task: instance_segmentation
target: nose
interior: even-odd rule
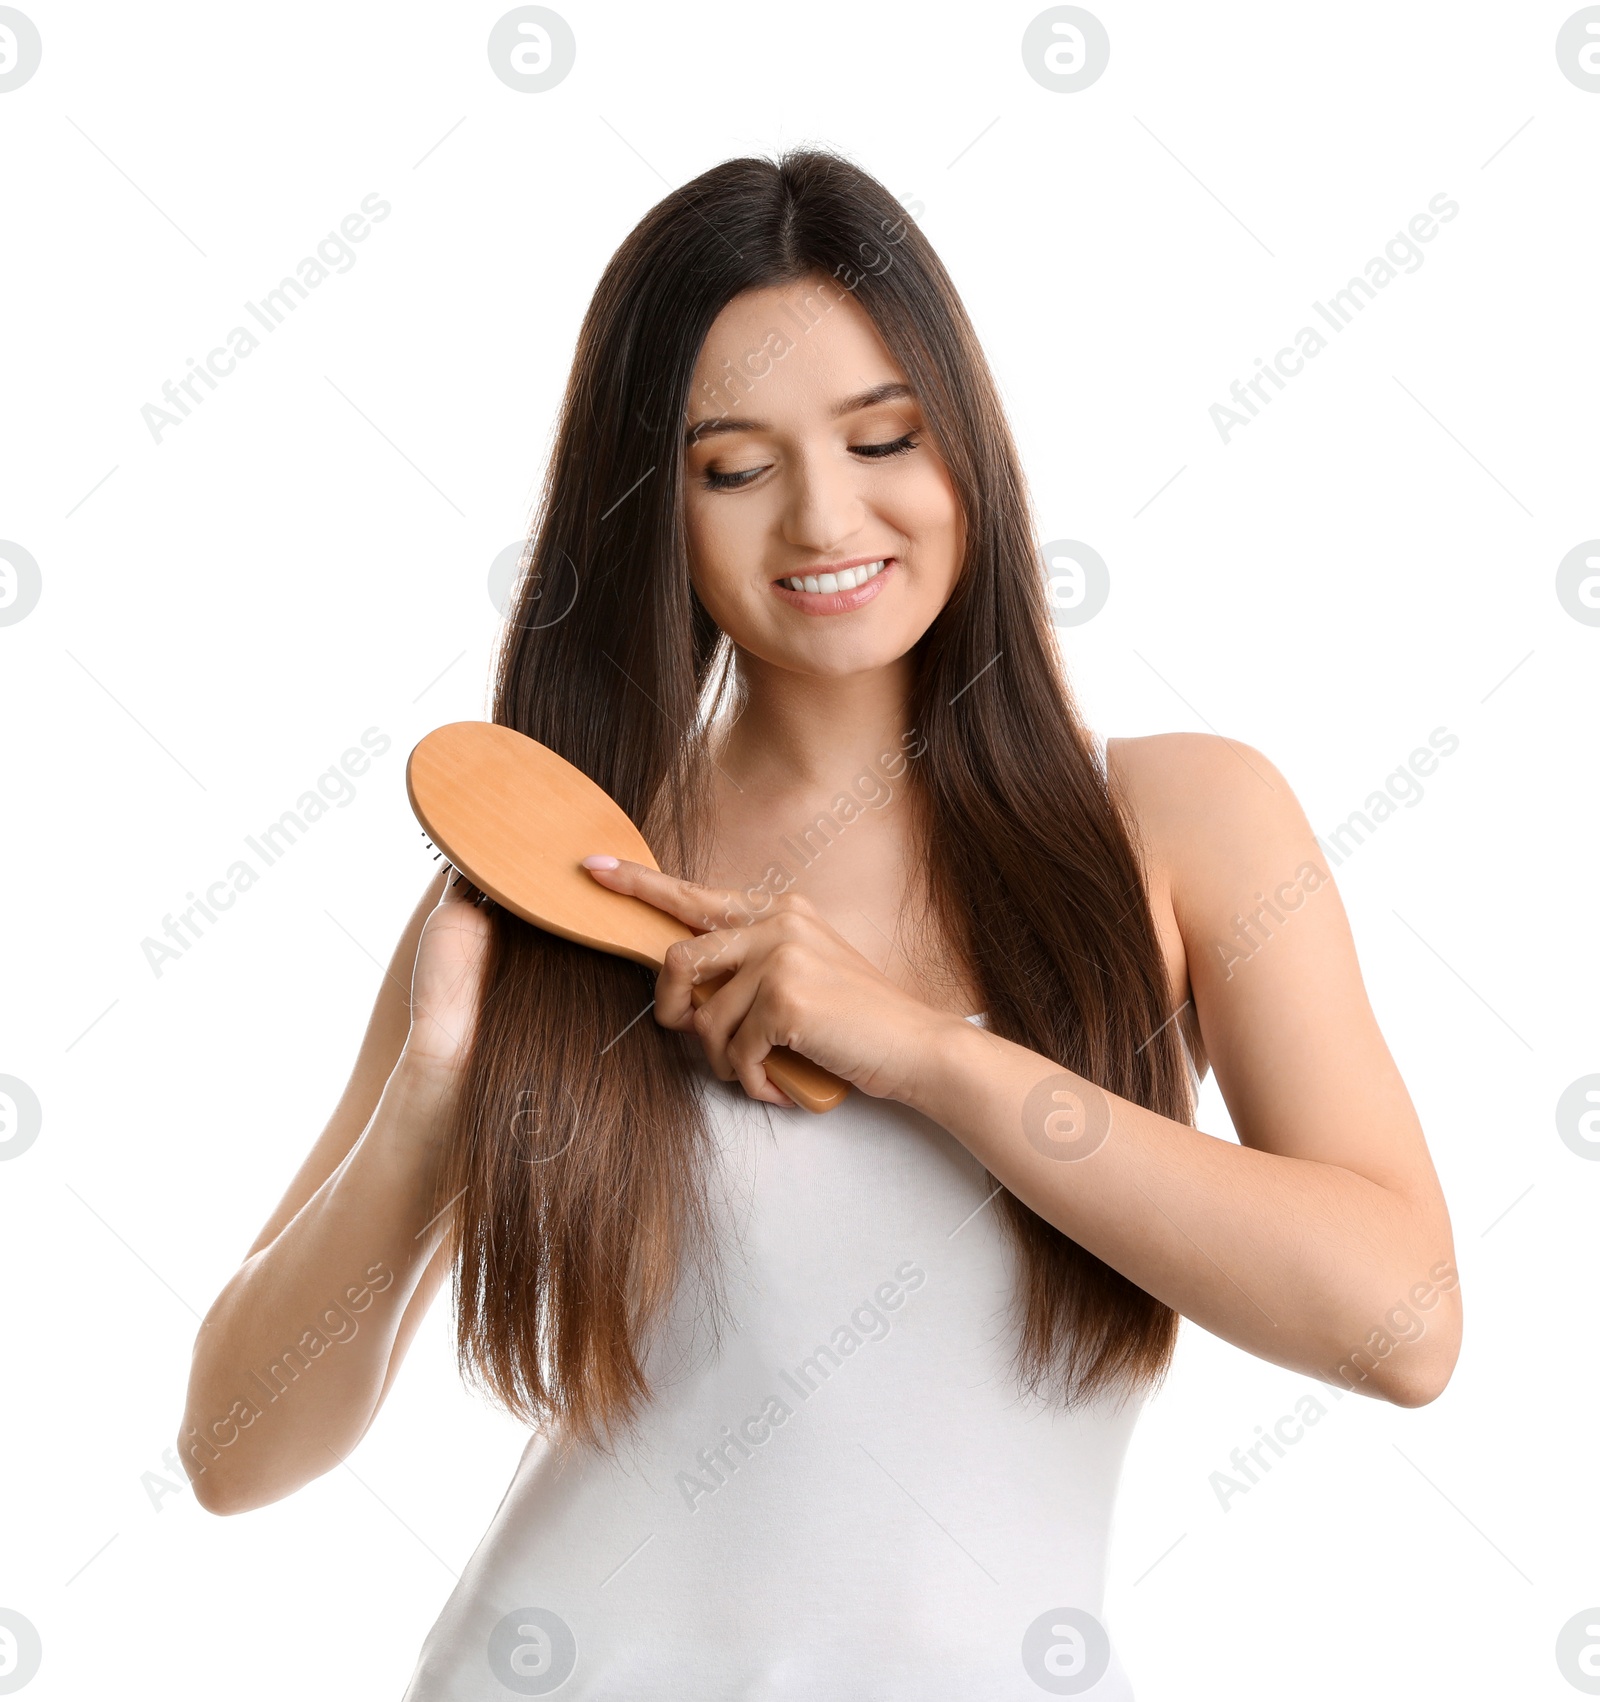
[[[867,513],[855,477],[856,469],[821,453],[811,452],[792,459],[788,475],[789,483],[782,515],[782,532],[785,542],[797,550],[824,558],[836,554],[842,544],[860,531]]]

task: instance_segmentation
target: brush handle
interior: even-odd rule
[[[797,1104],[809,1112],[819,1114],[835,1108],[849,1094],[850,1086],[812,1061],[786,1048],[773,1048],[762,1062],[769,1079]],[[724,976],[712,982],[695,984],[690,991],[691,1002],[699,1009],[728,978]]]

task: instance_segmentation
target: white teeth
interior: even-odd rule
[[[809,576],[794,576],[781,581],[791,590],[822,594],[851,590],[865,583],[883,570],[884,561],[880,560],[863,567],[847,569],[840,572]]]

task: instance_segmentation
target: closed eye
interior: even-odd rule
[[[853,446],[851,453],[870,459],[880,459],[905,453],[919,446],[915,432],[908,432],[900,438],[884,443]]]
[[[850,453],[866,460],[881,460],[907,453],[918,447],[920,442],[914,430],[894,440],[878,443],[852,446]],[[763,472],[765,468],[755,468],[731,473],[721,473],[708,468],[702,477],[706,488],[714,490],[731,490],[745,487]]]

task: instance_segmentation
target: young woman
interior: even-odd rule
[[[889,193],[843,159],[811,151],[722,164],[654,207],[610,262],[583,324],[526,575],[500,654],[494,715],[579,764],[641,824],[665,874],[592,848],[592,876],[693,926],[658,976],[527,927],[460,882],[430,886],[399,943],[343,1100],[199,1335],[180,1449],[205,1507],[231,1513],[279,1499],[348,1455],[377,1415],[423,1314],[452,1270],[461,1366],[535,1430],[513,1483],[420,1655],[411,1702],[524,1695],[649,1698],[1130,1696],[1101,1614],[1112,1498],[1138,1405],[1169,1365],[1180,1315],[1274,1363],[1408,1407],[1434,1399],[1451,1376],[1461,1326],[1449,1220],[1413,1107],[1368,1005],[1342,904],[1290,786],[1257,749],[1190,733],[1096,743],[1064,688],[1023,478],[988,369],[948,274]],[[843,1106],[817,1117],[791,1105],[762,1066],[784,1044],[854,1084]],[[1239,1143],[1194,1129],[1195,1090],[1210,1060]]]

